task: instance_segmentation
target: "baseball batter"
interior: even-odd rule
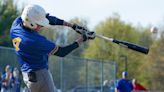
[[[15,48],[17,57],[20,64],[24,82],[30,90],[32,92],[56,92],[56,90],[55,86],[53,82],[52,76],[49,70],[48,69],[48,59],[49,55],[54,55],[62,57],[66,56],[68,54],[75,49],[78,48],[81,43],[87,41],[87,40],[91,40],[95,38],[95,34],[96,33],[87,31],[84,27],[78,26],[79,25],[69,23],[65,21],[54,16],[51,16],[45,12],[45,11],[41,6],[37,5],[27,5],[24,9],[20,17],[19,17],[15,19],[10,30],[10,34],[12,39],[13,45]],[[39,30],[45,27],[49,26],[50,25],[58,25],[70,27],[73,29],[77,32],[81,34],[81,35],[76,41],[69,45],[64,47],[57,46],[56,44],[48,40],[43,36],[38,33]]]

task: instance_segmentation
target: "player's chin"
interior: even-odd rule
[[[35,29],[36,31],[40,31],[42,27],[43,29],[43,26],[39,25],[37,25]]]
[[[48,27],[42,27],[38,30],[48,30]]]
[[[38,31],[42,30],[42,27],[38,27],[33,30]]]

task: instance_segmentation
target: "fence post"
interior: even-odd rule
[[[61,92],[63,92],[63,58],[60,58],[60,77],[61,75],[60,80],[60,86]]]
[[[103,85],[104,75],[104,71],[103,73],[104,70],[103,63],[104,65],[103,61],[99,62],[101,63],[101,92],[103,92],[104,88],[103,90]]]
[[[88,89],[88,84],[89,86],[88,81],[88,60],[86,58],[86,92],[90,91]]]

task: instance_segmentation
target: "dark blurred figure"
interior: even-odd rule
[[[2,71],[0,67],[0,91],[1,91],[2,79]]]
[[[14,79],[12,73],[12,67],[9,65],[8,64],[5,68],[5,72],[2,76],[2,85],[1,92],[12,92],[12,90],[14,83]]]
[[[18,69],[16,68],[14,68],[13,73],[14,81],[13,92],[20,92],[21,82],[20,77],[20,73]]]
[[[103,83],[103,92],[114,92],[114,86],[115,88],[114,80],[110,80],[109,82],[109,80],[105,80]]]
[[[103,83],[103,92],[111,92],[109,91],[110,89],[109,84],[109,80],[105,80]]]

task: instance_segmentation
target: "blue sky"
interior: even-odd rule
[[[92,28],[97,24],[102,21],[104,21],[107,17],[112,16],[113,13],[116,12],[120,14],[122,20],[128,23],[132,23],[134,25],[138,25],[139,23],[144,26],[148,26],[149,24],[156,25],[157,25],[163,21],[164,21],[164,0],[19,0],[21,4],[23,2],[26,4],[36,4],[40,5],[45,8],[45,10],[51,14],[56,16],[67,21],[68,21],[72,18],[76,17],[85,18],[87,19],[89,23],[89,27]]]

